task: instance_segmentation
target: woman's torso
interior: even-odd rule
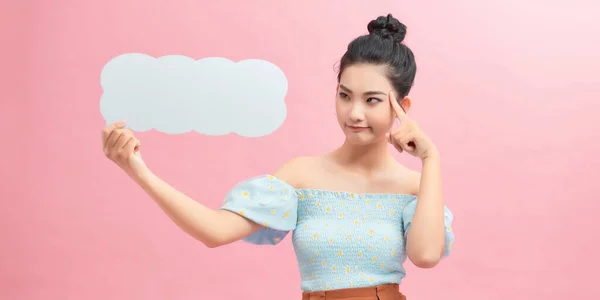
[[[306,158],[301,167],[300,178],[293,178],[298,198],[297,225],[292,237],[302,279],[302,289],[306,291],[330,290],[371,286],[390,283],[399,283],[406,273],[402,265],[406,259],[404,230],[402,219],[402,211],[409,202],[414,200],[414,173],[407,170],[386,171],[368,178],[344,170],[321,157]]]

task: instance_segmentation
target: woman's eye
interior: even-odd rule
[[[370,98],[366,100],[368,101],[367,102],[371,103],[382,102],[380,99],[376,98]]]
[[[339,94],[341,98],[345,99],[349,97],[348,96],[346,93],[340,92]]]

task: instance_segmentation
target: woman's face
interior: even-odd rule
[[[349,143],[364,145],[380,141],[385,139],[385,134],[390,131],[395,119],[395,116],[389,101],[389,94],[393,89],[392,85],[385,75],[385,66],[381,66],[368,64],[359,64],[346,67],[341,75],[337,90],[336,103],[336,110],[338,121]],[[407,97],[401,104],[406,109],[409,102]]]

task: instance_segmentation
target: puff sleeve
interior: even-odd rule
[[[221,209],[231,211],[265,227],[243,239],[243,241],[259,245],[263,245],[267,244],[274,245],[279,243],[289,232],[295,229],[297,221],[297,210],[298,204],[296,191],[293,187],[285,182],[278,179],[271,175],[264,175],[248,179],[237,184],[228,192]]]
[[[444,206],[444,216],[445,238],[445,243],[443,256],[448,256],[452,247],[454,240],[454,236],[452,228],[453,216],[452,212],[450,211],[448,207]],[[404,209],[402,214],[404,229],[404,238],[406,239],[407,234],[412,222],[412,219],[416,210],[417,200],[416,198],[407,204]]]

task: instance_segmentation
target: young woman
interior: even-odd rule
[[[106,127],[103,132],[104,153],[143,188],[176,224],[189,234],[211,248],[242,240],[257,244],[277,244],[291,231],[302,279],[303,299],[405,299],[398,287],[405,274],[403,264],[406,258],[420,268],[432,268],[449,252],[454,238],[451,227],[453,216],[443,202],[441,177],[440,154],[432,141],[406,113],[411,105],[411,99],[407,97],[416,73],[416,65],[412,51],[402,43],[407,28],[390,14],[373,20],[367,26],[369,33],[351,42],[341,60],[335,104],[339,124],[345,136],[345,142],[334,151],[315,157],[300,157],[290,160],[273,173],[252,177],[239,183],[230,190],[222,207],[217,210],[210,209],[179,192],[150,171],[142,160],[139,150],[140,143],[122,121]],[[388,151],[388,144],[392,144],[396,150],[415,156],[422,161],[422,174],[412,171],[397,162]]]

